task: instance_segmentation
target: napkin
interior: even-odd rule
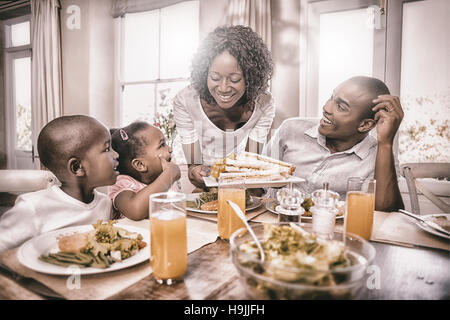
[[[148,261],[122,270],[91,275],[82,275],[79,279],[79,281],[72,276],[61,276],[49,275],[33,271],[22,265],[18,260],[16,255],[18,248],[1,253],[0,256],[0,262],[16,272],[23,276],[32,278],[44,284],[67,299],[82,300],[98,300],[105,299],[112,296],[151,274],[152,270]],[[210,222],[197,219],[187,218],[188,254],[207,244],[214,242],[218,237],[216,224]],[[123,225],[130,225],[149,229],[149,220],[143,220],[138,222],[127,219],[121,219],[118,224]]]

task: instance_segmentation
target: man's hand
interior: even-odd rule
[[[395,135],[399,127],[404,115],[400,102],[400,100],[397,96],[387,95],[381,95],[376,99],[372,101],[377,105],[372,109],[375,113],[374,119],[377,123],[377,136],[378,144],[381,145],[387,144],[392,145],[394,140]]]
[[[188,171],[188,175],[189,179],[193,185],[199,188],[206,189],[206,186],[202,177],[209,176],[211,171],[211,167],[210,166],[202,165],[193,165],[189,167]]]

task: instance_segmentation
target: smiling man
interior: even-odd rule
[[[337,192],[345,199],[347,178],[352,177],[375,178],[377,182],[376,193],[376,210],[387,211],[394,211],[404,207],[398,186],[397,173],[393,151],[394,138],[403,117],[403,111],[398,97],[392,96],[384,83],[378,79],[360,76],[348,79],[337,87],[323,107],[323,116],[319,124],[297,118],[293,118],[285,120],[263,150],[264,154],[295,164],[297,168],[294,175],[304,178],[307,182],[299,187],[308,193],[321,188],[324,182],[328,182],[330,189]],[[377,138],[372,137],[369,133],[376,126]]]

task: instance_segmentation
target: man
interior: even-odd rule
[[[403,111],[398,97],[392,96],[384,83],[378,79],[360,76],[351,78],[338,86],[323,107],[323,116],[318,125],[298,118],[286,119],[263,150],[263,154],[297,165],[294,175],[307,179],[306,185],[302,186],[307,193],[322,188],[323,182],[328,182],[330,189],[337,192],[345,199],[347,178],[352,177],[375,178],[377,183],[375,209],[382,211],[394,211],[404,207],[398,186],[393,150],[394,138],[403,117]],[[377,140],[368,134],[376,126]]]

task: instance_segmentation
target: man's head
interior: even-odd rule
[[[323,117],[320,123],[319,132],[328,138],[339,140],[348,140],[355,139],[355,141],[366,135],[375,126],[374,113],[372,109],[375,105],[373,102],[379,95],[390,94],[389,90],[383,82],[375,78],[363,76],[359,76],[348,79],[336,87],[330,98],[323,107]]]
[[[37,143],[40,159],[43,165],[53,172],[58,178],[62,182],[67,180],[69,176],[78,177],[84,179],[88,187],[94,187],[114,184],[118,174],[115,170],[118,155],[111,148],[111,140],[109,132],[105,126],[93,118],[82,115],[74,115],[72,116],[63,116],[55,119],[48,123],[40,132]]]

